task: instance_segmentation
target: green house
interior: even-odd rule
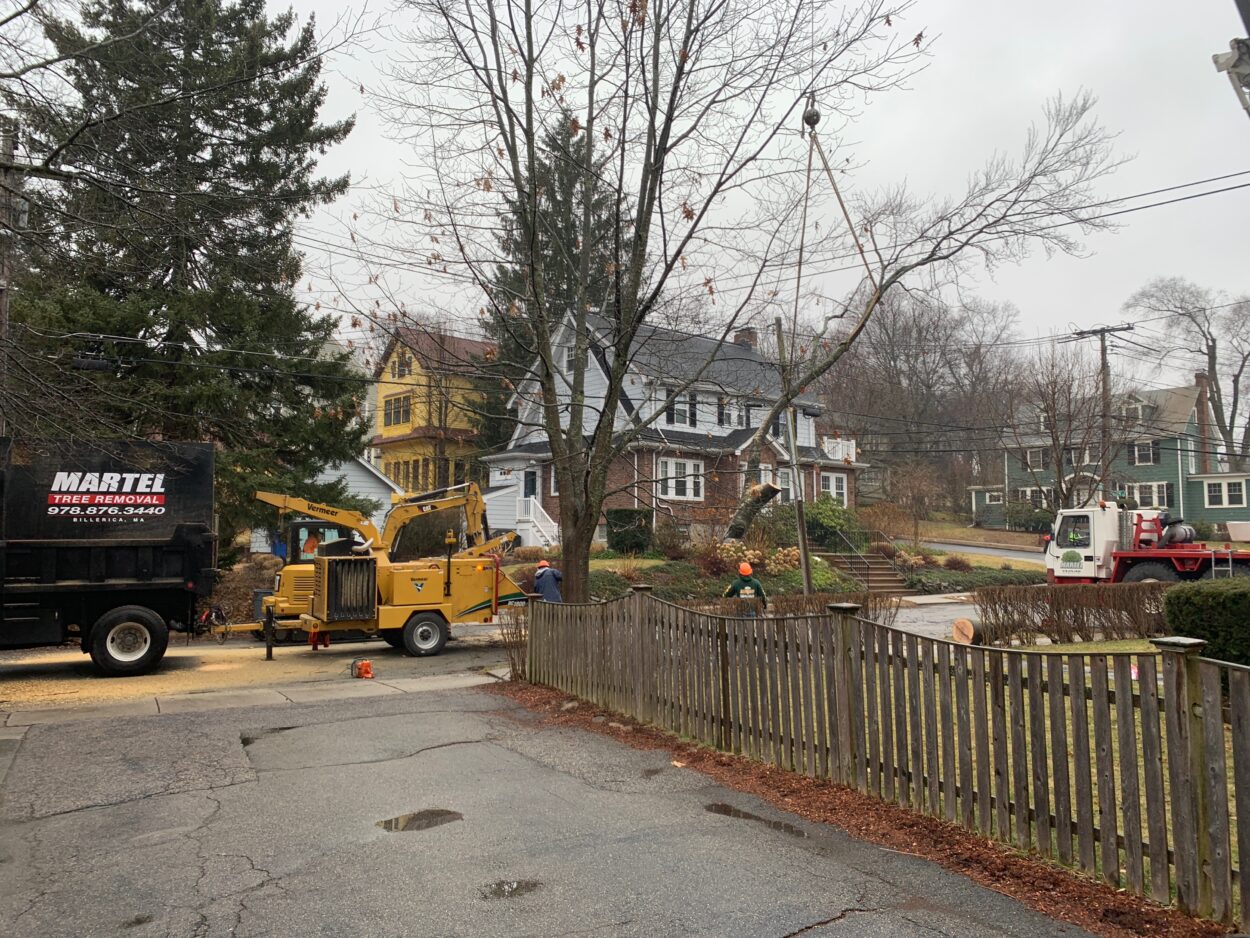
[[[1230,521],[1250,521],[1250,472],[1228,472],[1214,426],[1207,395],[1206,376],[1199,372],[1193,386],[1137,392],[1126,396],[1112,419],[1112,445],[1106,455],[1102,451],[1100,422],[1087,420],[1076,426],[1056,426],[1040,413],[1024,419],[1037,423],[1018,430],[1003,448],[1000,482],[969,487],[969,503],[975,520],[984,527],[1039,530],[1049,514],[1059,507],[1080,507],[1102,499],[1131,498],[1142,508],[1165,508],[1189,521],[1223,525]],[[1062,483],[1056,483],[1056,469],[1062,463]]]

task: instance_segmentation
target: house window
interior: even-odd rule
[[[1124,488],[1127,497],[1135,500],[1139,508],[1163,508],[1172,506],[1175,502],[1175,488],[1173,483],[1158,482],[1156,483],[1129,483]]]
[[[1206,507],[1231,508],[1244,507],[1246,503],[1246,479],[1241,479],[1234,480],[1206,482]]]
[[[792,486],[792,474],[789,468],[778,469],[778,484],[780,488],[780,499],[782,503],[787,503],[791,502],[793,497]]]
[[[458,485],[464,484],[466,480],[466,463],[462,460],[455,460],[453,470],[453,484]]]
[[[687,424],[692,428],[697,426],[697,414],[698,398],[697,394],[692,392],[688,395],[687,408]]]
[[[553,496],[559,496],[559,488],[557,474],[553,464],[548,464],[548,473],[550,477],[550,494]]]
[[[657,481],[657,491],[659,496],[665,499],[699,501],[703,500],[703,482],[704,465],[701,460],[659,459],[659,477]]]
[[[753,419],[753,412],[754,408],[748,404],[743,404],[741,412],[740,426],[748,428],[754,426]]]
[[[847,505],[847,477],[845,473],[821,472],[820,479],[821,495],[830,497],[836,503],[844,507]]]
[[[764,465],[759,466],[755,472],[749,471],[746,463],[739,463],[739,470],[742,475],[744,491],[752,485],[759,484],[765,482],[771,481],[773,477],[772,466]]]
[[[1160,447],[1158,439],[1151,441],[1135,443],[1133,447],[1133,465],[1157,465],[1160,460]]]
[[[1030,448],[1023,451],[1023,465],[1025,469],[1031,470],[1035,470],[1043,468],[1044,460],[1044,451],[1040,448]]]
[[[719,397],[717,404],[717,425],[721,427],[730,425],[730,409],[729,400],[725,397]]]
[[[576,355],[576,350],[575,346],[571,345],[565,349],[565,371],[571,377],[575,372],[577,360]]]
[[[1039,431],[1042,433],[1049,433],[1053,428],[1053,423],[1049,413],[1043,408],[1039,414]]]
[[[1191,475],[1197,471],[1196,449],[1194,441],[1191,439],[1187,441],[1188,470]]]
[[[388,398],[384,403],[383,414],[384,412],[383,426],[388,427],[394,423],[394,400]]]
[[[986,492],[986,505],[1002,505],[1004,500],[1002,492]]]
[[[1067,448],[1064,452],[1064,465],[1068,468],[1075,468],[1090,462],[1088,449],[1074,448]]]
[[[1126,424],[1138,424],[1142,422],[1143,409],[1141,403],[1135,403],[1124,406],[1123,414]]]

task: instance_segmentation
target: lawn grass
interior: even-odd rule
[[[1003,545],[1035,550],[1038,546],[1038,534],[970,527],[954,522],[921,522],[920,531],[922,539],[941,541],[946,540],[959,540],[978,543]]]

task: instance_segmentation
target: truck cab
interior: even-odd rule
[[[1085,507],[1059,510],[1045,552],[1048,581],[1055,583],[1165,582],[1250,575],[1250,552],[1234,550],[1228,545],[1197,543],[1194,528],[1164,509],[1138,509],[1125,504],[1099,502]]]
[[[1114,506],[1101,509],[1096,505],[1075,509],[1064,509],[1059,512],[1046,545],[1046,564],[1049,578],[1056,581],[1083,582],[1095,582],[1110,579],[1114,563],[1113,555],[1120,542],[1120,509]]]
[[[286,524],[279,546],[282,550],[283,566],[275,576],[273,595],[262,598],[262,618],[271,606],[277,620],[293,620],[295,625],[301,615],[310,611],[310,599],[313,589],[313,561],[320,546],[351,538],[355,535],[354,530],[345,524],[310,518],[298,518]]]

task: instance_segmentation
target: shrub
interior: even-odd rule
[[[1244,665],[1250,665],[1250,630],[1246,627],[1250,619],[1250,577],[1239,576],[1229,579],[1190,582],[1174,586],[1166,595],[1165,604],[1166,623],[1171,633],[1208,641],[1204,656]]]
[[[652,544],[652,514],[650,509],[632,508],[614,508],[605,510],[607,529],[607,540],[609,549],[622,554],[639,554],[648,551]]]
[[[835,503],[831,497],[823,495],[815,501],[805,506],[805,522],[809,541],[818,546],[834,549],[841,543],[838,534],[859,531],[859,523],[854,512]]]
[[[511,553],[511,558],[518,563],[535,563],[542,559],[546,559],[546,549],[540,546],[524,546],[515,548]]]
[[[596,569],[590,571],[589,582],[589,594],[593,600],[607,600],[626,595],[630,592],[630,582],[614,570]]]
[[[1165,583],[1131,583],[1126,584],[1015,586],[988,587],[976,589],[975,600],[985,642],[989,644],[1035,644],[1040,635],[1056,643],[1144,638],[1165,632],[1163,609],[1165,592],[1175,584]]]
[[[677,524],[669,518],[663,518],[656,526],[652,536],[652,546],[667,560],[682,560],[688,558],[691,554],[691,546],[688,538]]]
[[[1045,584],[1045,572],[1041,570],[1020,570],[1006,571],[978,568],[966,573],[937,569],[915,570],[904,577],[907,588],[928,594],[970,592],[982,587],[995,586]]]
[[[894,560],[897,556],[899,552],[898,546],[890,542],[875,542],[869,545],[869,550],[878,554],[890,560]]]
[[[712,544],[704,544],[697,549],[692,560],[705,576],[712,577],[722,577],[727,575],[736,567],[736,563],[721,550],[722,545]]]
[[[800,552],[798,547],[779,548],[769,553],[764,562],[764,571],[771,575],[777,575],[792,570],[798,569],[800,565]]]
[[[960,556],[952,554],[944,558],[943,565],[946,570],[965,573],[970,572],[974,569],[970,561]]]
[[[1218,536],[1216,530],[1215,525],[1210,522],[1204,521],[1197,521],[1193,522],[1189,522],[1194,529],[1196,541],[1212,541],[1216,540]]]
[[[1004,514],[1006,521],[1011,528],[1032,533],[1046,533],[1050,531],[1054,520],[1054,515],[1050,510],[1043,508],[1037,508],[1028,502],[1011,502],[1006,507]]]
[[[744,539],[752,548],[763,551],[779,547],[797,546],[797,524],[794,504],[781,504],[773,502],[760,511],[746,532]]]

